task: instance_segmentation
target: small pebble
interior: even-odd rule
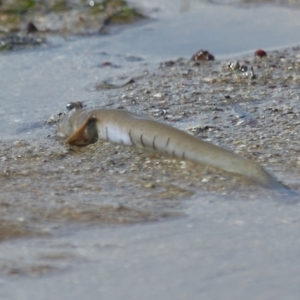
[[[144,185],[144,187],[148,189],[150,189],[155,188],[155,184],[151,182]]]
[[[260,49],[256,51],[255,52],[255,56],[262,58],[262,57],[266,57],[267,55],[267,54],[264,50]]]
[[[214,56],[206,50],[200,50],[192,56],[192,60],[195,61],[211,61],[215,60]]]

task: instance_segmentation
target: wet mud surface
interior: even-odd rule
[[[205,200],[209,192],[217,202],[229,198],[241,200],[271,198],[286,202],[286,197],[264,189],[248,182],[242,178],[217,170],[140,150],[103,141],[84,147],[70,147],[54,139],[54,125],[47,125],[51,136],[40,141],[1,141],[0,219],[1,223],[0,240],[34,237],[55,237],[65,226],[123,224],[154,221],[170,218],[183,217],[192,197]],[[145,114],[191,133],[200,138],[234,151],[259,163],[292,189],[299,191],[299,119],[300,47],[286,50],[270,52],[267,57],[240,57],[239,65],[252,67],[255,75],[251,80],[245,71],[233,70],[227,61],[196,62],[182,59],[164,62],[157,68],[134,78],[129,85],[124,85],[115,89],[100,89],[108,95],[106,106],[126,109]],[[22,266],[17,268],[1,268],[5,274],[23,273]],[[51,265],[41,267],[41,273],[52,270]],[[120,78],[115,78],[116,83]]]

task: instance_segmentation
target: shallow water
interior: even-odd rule
[[[188,9],[180,11],[180,1],[152,2],[143,4],[154,19],[121,29],[114,28],[112,35],[86,38],[70,37],[66,40],[52,36],[47,46],[30,51],[19,51],[0,54],[1,75],[0,79],[1,101],[0,120],[2,127],[1,149],[0,214],[1,228],[0,241],[0,299],[125,299],[185,299],[189,298],[230,299],[268,299],[281,298],[298,299],[299,291],[298,243],[299,237],[299,207],[297,198],[290,199],[248,183],[242,179],[213,170],[132,149],[103,142],[83,148],[67,148],[47,135],[53,135],[53,127],[42,123],[45,118],[64,110],[66,102],[83,99],[88,106],[122,107],[149,115],[182,129],[192,126],[208,127],[197,135],[257,161],[295,190],[299,190],[299,76],[299,49],[270,53],[267,60],[251,61],[255,49],[283,48],[299,42],[300,11],[274,6],[237,7],[193,1]],[[219,74],[225,58],[236,56],[243,60],[242,53],[252,53],[246,59],[252,63],[261,80],[253,84],[238,77]],[[170,67],[158,66],[160,62],[183,57],[188,58],[199,49],[208,49],[219,61],[196,66],[186,61],[173,62]],[[133,77],[136,83],[116,89],[95,89],[103,81],[121,85]],[[109,61],[113,66],[103,66]]]
[[[5,257],[16,257],[20,260],[24,257],[37,263],[36,254],[43,263],[63,270],[52,275],[37,278],[25,276],[18,279],[13,277],[1,279],[1,299],[51,299],[55,298],[74,299],[125,299],[165,299],[170,297],[177,299],[196,298],[200,296],[211,299],[254,299],[265,299],[280,298],[297,299],[299,292],[299,207],[279,205],[269,201],[230,201],[216,202],[208,195],[205,201],[195,201],[188,211],[189,217],[173,221],[117,227],[97,227],[86,229],[81,227],[58,236],[53,240],[34,240],[26,242],[26,248],[23,241],[4,242],[1,246],[2,253],[11,253]]]

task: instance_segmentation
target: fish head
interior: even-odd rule
[[[94,142],[98,139],[98,135],[95,123],[96,123],[96,118],[92,115],[90,110],[84,109],[81,102],[69,102],[66,107],[68,112],[59,122],[56,127],[56,134],[58,137],[66,139],[66,143],[70,144],[79,145],[86,145]]]

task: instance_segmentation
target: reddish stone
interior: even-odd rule
[[[260,49],[255,52],[255,56],[262,57],[266,57],[267,55],[267,54],[264,50]]]
[[[199,50],[197,53],[192,56],[192,60],[195,61],[200,61],[213,60],[215,59],[213,55],[207,51],[205,50]]]

